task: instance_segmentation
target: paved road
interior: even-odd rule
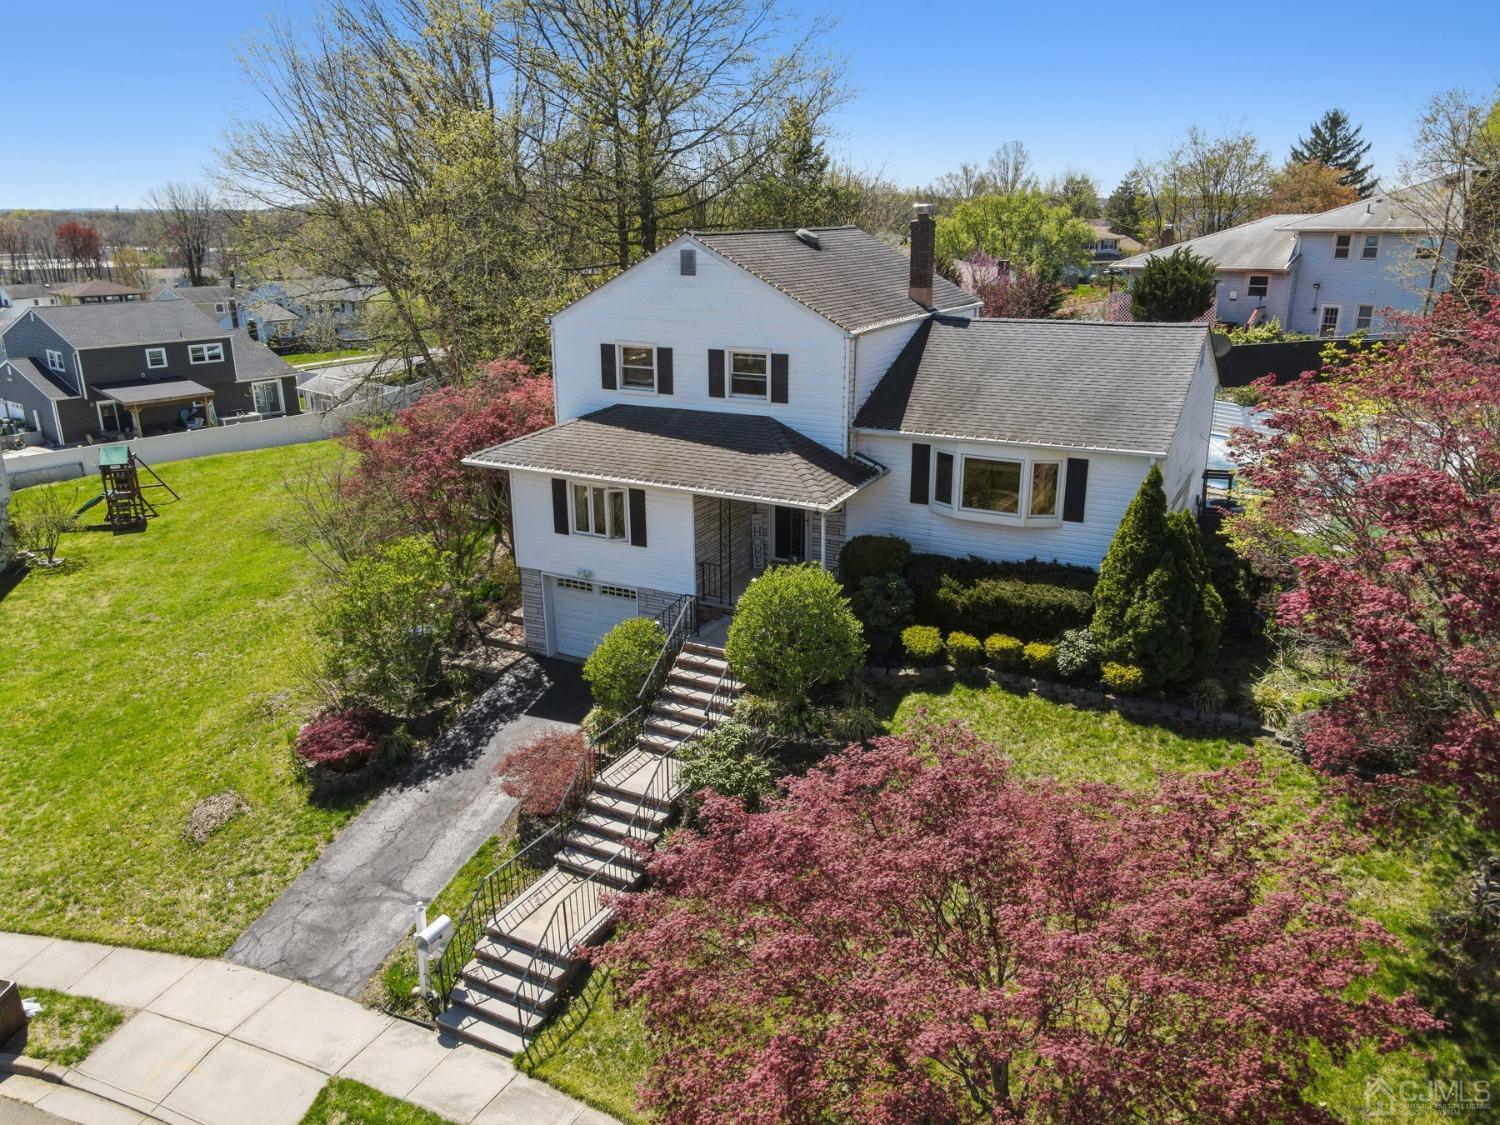
[[[430,901],[479,846],[509,820],[516,802],[501,792],[494,770],[506,752],[548,729],[577,725],[590,704],[577,664],[525,657],[475,703],[414,773],[373,801],[231,947],[226,959],[353,997],[406,933],[415,901]]]

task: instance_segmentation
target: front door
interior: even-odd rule
[[[805,512],[800,509],[776,506],[774,516],[774,547],[773,556],[777,561],[794,562],[802,562],[806,558],[805,535]]]

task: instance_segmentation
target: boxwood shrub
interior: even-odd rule
[[[910,545],[903,539],[893,536],[859,535],[848,540],[840,553],[840,577],[846,588],[852,592],[867,578],[888,575],[901,576],[911,556]]]
[[[1023,654],[1027,667],[1034,675],[1042,677],[1055,677],[1057,673],[1057,647],[1052,643],[1032,642],[1025,645]]]
[[[984,660],[984,649],[977,637],[963,631],[953,631],[948,635],[946,649],[949,662],[956,667],[962,668],[976,666]]]
[[[1013,670],[1021,665],[1023,657],[1023,644],[1018,638],[1005,634],[991,634],[985,641],[985,653],[991,664],[1000,670]]]
[[[1111,690],[1125,694],[1134,694],[1143,691],[1146,686],[1146,675],[1142,668],[1136,665],[1113,662],[1105,662],[1101,669],[1102,679]]]
[[[901,638],[903,648],[909,658],[916,663],[922,664],[934,662],[943,651],[943,640],[940,630],[931,625],[912,625],[902,631]]]
[[[1025,640],[1050,639],[1067,630],[1087,626],[1093,615],[1092,587],[1097,575],[1087,568],[1033,560],[1017,563],[993,562],[977,558],[957,559],[934,555],[914,555],[906,568],[906,577],[913,590],[916,620],[937,625],[942,630],[960,629],[978,634],[1003,633]]]

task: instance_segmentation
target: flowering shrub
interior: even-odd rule
[[[521,814],[534,817],[551,816],[562,802],[568,787],[588,749],[583,736],[580,732],[550,732],[507,752],[497,767],[497,773],[503,778],[501,788],[508,795],[519,799]]]
[[[379,749],[381,739],[390,729],[390,722],[383,714],[370,708],[352,707],[319,715],[300,729],[296,737],[294,749],[299,760],[308,765],[322,767],[334,772],[351,772],[367,765]]]
[[[960,631],[953,631],[948,635],[946,649],[949,662],[956,667],[961,668],[976,666],[984,660],[984,650],[979,639],[970,634]]]
[[[995,667],[1002,670],[1013,670],[1019,667],[1023,660],[1024,645],[1018,638],[1002,633],[995,633],[986,638],[985,647],[986,656]]]

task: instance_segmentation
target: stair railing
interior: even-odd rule
[[[676,599],[655,618],[664,628],[666,635],[664,642],[653,666],[637,695],[638,700],[643,707],[649,704],[664,681],[678,653],[695,630],[694,623],[695,598],[688,593]]]

